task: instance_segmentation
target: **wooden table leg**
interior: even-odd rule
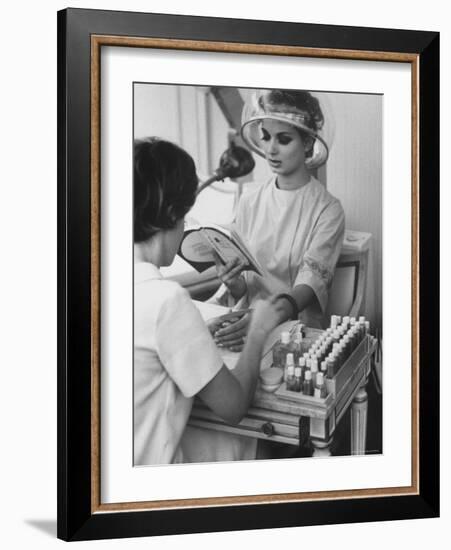
[[[310,431],[309,429],[310,440],[314,449],[313,454],[314,457],[324,457],[331,456],[331,452],[330,448],[333,440],[333,436],[335,429],[335,415],[334,412],[326,419],[316,418],[310,418]]]
[[[332,439],[328,440],[328,441],[311,438],[311,441],[314,448],[312,457],[326,457],[331,456],[330,446],[332,441]]]
[[[351,411],[351,455],[360,455],[365,454],[366,448],[366,442],[368,410],[368,397],[365,386],[366,386],[366,381],[360,388],[353,401]]]

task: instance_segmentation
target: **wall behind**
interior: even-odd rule
[[[382,322],[382,149],[382,95],[346,94],[331,94],[330,98],[335,118],[335,137],[327,167],[327,187],[342,203],[346,216],[346,227],[353,230],[368,232],[372,234],[371,253],[369,260],[368,281],[365,312],[374,326],[380,327]]]
[[[39,3],[26,0],[20,3],[8,3],[3,8],[2,82],[0,108],[2,161],[0,165],[1,190],[0,213],[3,268],[1,274],[0,299],[2,314],[0,318],[2,382],[0,413],[2,425],[2,446],[0,476],[1,498],[0,503],[2,547],[10,549],[28,548],[47,550],[63,547],[63,543],[55,539],[56,501],[56,10],[65,8],[68,3],[58,0]],[[318,3],[296,3],[285,0],[253,3],[233,0],[223,3],[200,0],[188,3],[181,0],[155,0],[148,2],[133,0],[71,0],[70,6],[217,16],[287,20],[304,22],[437,30],[442,32],[442,97],[451,98],[450,76],[451,28],[445,2],[433,0],[427,3],[412,0],[407,10],[404,4],[386,0],[371,4],[351,0],[339,3],[329,0]],[[100,548],[207,549],[252,548],[267,549],[333,545],[334,549],[360,548],[363,543],[367,550],[393,547],[400,544],[413,550],[429,547],[432,542],[447,538],[451,516],[449,468],[442,468],[442,519],[375,524],[363,524],[170,537],[85,543],[82,548]],[[450,435],[451,399],[442,400],[442,465],[450,461]],[[449,256],[450,215],[443,216],[443,281],[451,280]],[[450,294],[448,285],[442,289],[443,335],[451,330],[449,319]],[[442,182],[451,182],[449,153],[443,156]],[[443,151],[450,150],[450,124],[442,123]],[[451,206],[449,186],[442,185],[443,213]],[[443,369],[442,388],[451,387],[450,369]],[[442,102],[442,120],[451,121],[449,103]]]

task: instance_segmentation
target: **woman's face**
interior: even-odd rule
[[[289,176],[304,168],[306,159],[304,142],[301,136],[295,127],[285,122],[268,119],[264,119],[260,125],[260,134],[261,146],[265,154],[268,163],[272,171],[277,174],[285,176]]]

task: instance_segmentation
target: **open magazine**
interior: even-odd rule
[[[215,251],[224,264],[229,261],[237,257],[245,263],[245,270],[250,270],[262,275],[262,269],[255,258],[252,255],[235,229],[229,229],[213,224],[200,226],[193,226],[186,229],[179,248],[178,254],[193,267],[199,272],[204,271],[210,267],[215,265],[215,261],[213,253]]]

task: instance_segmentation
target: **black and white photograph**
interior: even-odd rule
[[[296,549],[300,546],[374,550],[399,546],[420,550],[448,537],[451,514],[451,449],[448,335],[451,329],[450,163],[451,31],[445,3],[439,1],[399,3],[388,0],[370,4],[356,0],[297,2],[83,0],[23,1],[3,8],[2,164],[2,387],[1,538],[4,549],[52,550],[66,542],[83,542],[83,549],[164,550]]]
[[[255,88],[133,82],[133,242],[133,466],[264,460],[312,460],[324,457],[383,454],[382,376],[383,319],[382,256],[383,122],[384,96],[380,93],[347,93],[335,90]]]
[[[65,540],[171,534],[433,517],[438,513],[436,350],[434,279],[437,265],[434,208],[439,199],[432,184],[437,178],[437,111],[429,100],[437,91],[438,34],[434,33],[196,17],[67,9],[58,15],[59,93],[59,312],[58,442],[58,535]]]

